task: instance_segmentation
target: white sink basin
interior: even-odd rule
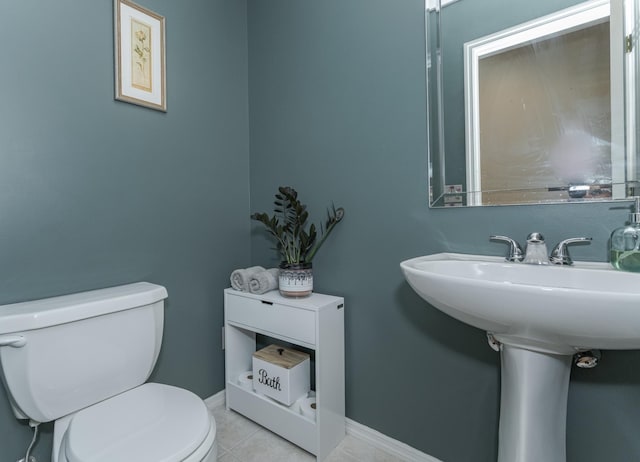
[[[408,282],[417,293],[436,308],[461,321],[492,333],[502,342],[540,351],[561,354],[572,354],[579,350],[592,349],[640,349],[640,274],[622,272],[614,269],[607,263],[576,262],[573,266],[533,265],[506,262],[504,258],[450,253],[442,253],[406,260],[400,265]]]
[[[640,349],[640,275],[615,270],[606,263],[576,263],[572,266],[536,265],[506,262],[503,258],[460,254],[443,253],[406,260],[400,265],[408,282],[418,294],[436,308],[463,322],[489,332],[498,343],[493,343],[501,355],[501,393],[498,462],[566,462],[566,409],[572,357],[577,351],[596,349]]]

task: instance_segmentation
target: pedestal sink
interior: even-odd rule
[[[466,254],[440,253],[403,261],[400,266],[410,286],[424,299],[436,308],[465,323],[488,332],[500,345],[502,371],[498,462],[566,462],[566,410],[570,371],[573,354],[594,349],[640,349],[640,274],[620,272],[603,263],[577,262],[572,266],[534,265],[506,262],[503,258]]]

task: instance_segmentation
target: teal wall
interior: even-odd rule
[[[185,0],[146,0],[141,4],[167,17],[168,114],[113,101],[112,0],[48,2],[25,0],[1,5],[0,16],[0,304],[143,280],[164,284],[169,290],[163,349],[153,380],[185,387],[206,398],[224,388],[220,330],[222,322],[222,290],[233,267],[274,263],[271,245],[259,228],[250,228],[249,212],[270,210],[273,193],[280,184],[294,185],[317,218],[331,201],[346,208],[346,217],[314,261],[317,291],[346,296],[348,417],[448,462],[493,462],[496,456],[499,373],[498,357],[486,345],[484,333],[453,320],[422,302],[404,282],[397,264],[408,257],[442,251],[501,254],[504,247],[487,242],[489,233],[509,234],[521,240],[532,230],[542,231],[550,242],[574,235],[593,235],[594,244],[573,250],[576,259],[605,260],[607,234],[625,220],[626,211],[606,204],[433,210],[427,208],[423,19],[422,0]],[[605,352],[602,366],[592,371],[574,371],[570,393],[568,430],[569,462],[620,462],[639,459],[640,353]],[[0,460],[12,462],[23,456],[32,433],[12,417],[3,389],[0,393]],[[48,460],[52,430],[48,425],[35,451],[40,461]]]
[[[485,333],[455,321],[426,304],[403,281],[398,262],[410,257],[443,251],[502,255],[505,247],[488,241],[490,233],[506,234],[523,241],[529,231],[541,231],[552,244],[567,236],[593,236],[593,245],[576,247],[571,251],[576,259],[605,261],[608,233],[626,219],[627,209],[614,209],[608,204],[503,207],[435,210],[427,208],[423,0],[248,0],[251,173],[251,211],[270,211],[272,196],[278,185],[294,185],[318,221],[331,201],[346,208],[345,218],[313,261],[316,290],[346,297],[347,413],[350,418],[448,462],[494,462],[496,457],[499,386],[499,358],[486,344]],[[640,459],[640,352],[605,352],[602,365],[592,371],[573,371],[568,412],[568,462],[624,462]],[[252,230],[252,264],[266,264],[275,260],[271,244],[257,226]]]
[[[0,304],[144,280],[166,285],[168,291],[164,343],[154,380],[188,388],[205,398],[224,388],[220,327],[223,323],[222,294],[231,270],[249,262],[248,105],[247,95],[246,2],[237,0],[144,0],[143,5],[167,18],[167,114],[113,100],[113,0],[3,1],[0,7],[0,275]],[[32,432],[14,418],[7,403],[4,388],[0,387],[0,461],[13,462],[24,456]],[[48,425],[35,451],[40,462],[49,460],[52,428]]]

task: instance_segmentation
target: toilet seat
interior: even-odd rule
[[[186,390],[162,384],[147,383],[133,389],[84,409],[74,415],[64,436],[61,447],[61,459],[70,462],[102,462],[125,461],[148,462],[200,462],[214,447],[216,430],[214,421],[203,401],[196,395]]]

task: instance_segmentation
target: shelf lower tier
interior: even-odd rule
[[[226,389],[226,397],[227,407],[232,409],[276,433],[314,455],[318,455],[318,441],[317,424],[306,417],[283,405],[279,404],[265,396],[259,395],[232,382],[227,382]]]

